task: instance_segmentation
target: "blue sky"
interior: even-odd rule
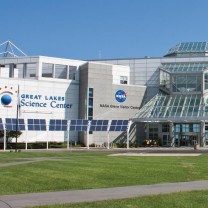
[[[179,42],[194,41],[208,41],[208,29],[207,22],[208,0],[176,0],[172,1],[168,0],[6,0],[0,0],[0,4],[1,8],[0,13],[1,26],[0,35],[0,43],[10,40],[26,53],[32,56],[39,55],[83,60],[100,58],[104,59],[123,58],[138,58],[146,56],[155,57],[163,56],[168,50]]]

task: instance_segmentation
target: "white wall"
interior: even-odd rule
[[[0,77],[8,78],[9,76],[9,68],[1,67],[0,68]]]
[[[114,65],[112,65],[112,70],[113,80],[113,84],[120,84],[120,77],[123,76],[127,76],[128,78],[127,82],[128,81],[129,84],[129,72],[130,70],[128,66]]]
[[[49,122],[49,119],[65,119],[69,120],[78,118],[78,108],[79,102],[78,98],[79,94],[79,86],[76,81],[64,80],[57,81],[53,80],[51,81],[29,80],[8,79],[0,78],[0,100],[5,91],[9,89],[12,93],[11,96],[13,100],[9,107],[5,107],[1,102],[0,107],[1,114],[0,118],[16,118],[17,89],[19,84],[20,91],[21,103],[21,111],[20,118],[24,118],[26,122],[28,118],[37,119],[45,119]],[[55,132],[33,131],[24,131],[23,135],[17,140],[20,142],[24,142],[27,140],[28,142],[45,141],[47,140],[47,138],[51,141],[64,141],[67,137],[66,132]],[[45,107],[41,107],[25,106],[27,105],[37,103],[41,103]],[[77,139],[77,133],[70,133],[70,138],[74,140]],[[65,104],[70,108],[58,108],[57,104]],[[60,102],[58,99],[60,96]]]

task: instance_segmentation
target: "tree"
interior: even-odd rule
[[[17,134],[17,138],[20,137],[21,133],[22,135],[22,132],[18,130],[17,132],[15,131],[11,131],[7,130],[6,133],[6,145],[7,147],[7,143],[11,141],[12,138],[16,138],[16,134]],[[4,136],[4,130],[0,130],[0,138],[3,138]]]

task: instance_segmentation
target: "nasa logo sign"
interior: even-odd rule
[[[115,99],[119,102],[121,103],[125,101],[126,99],[126,93],[122,90],[118,90],[115,94]]]

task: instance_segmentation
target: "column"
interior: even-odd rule
[[[42,61],[41,63],[39,58],[37,63],[36,61],[36,78],[38,79],[42,77]]]
[[[174,130],[174,126],[173,122],[170,122],[169,125],[169,134],[172,148],[173,147],[175,147],[175,139]]]
[[[6,128],[4,128],[4,150],[5,152],[7,147],[5,146],[7,146],[6,135]]]
[[[12,78],[14,77],[14,72],[15,64],[9,64],[9,77]]]
[[[55,64],[53,64],[52,69],[52,77],[55,78],[56,78],[56,73],[55,70],[56,72],[56,68]]]
[[[126,134],[127,132],[127,149],[129,149],[129,141],[130,139],[129,138],[130,134],[129,136],[131,125],[132,125],[132,121],[131,120],[128,122],[128,126]]]
[[[24,63],[23,66],[23,78],[26,78],[27,76],[27,63]]]
[[[205,138],[205,121],[201,121],[201,126],[200,137],[198,143],[199,144],[201,145],[199,146],[205,147],[206,143]]]
[[[69,65],[67,65],[67,66],[66,79],[69,79]]]

